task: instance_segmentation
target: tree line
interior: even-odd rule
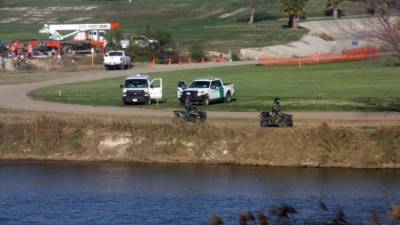
[[[306,11],[306,7],[308,0],[280,0],[282,5],[281,7],[282,11],[288,18],[288,28],[298,28],[298,24],[301,18],[305,16]],[[400,0],[359,0],[366,3],[366,11],[371,14],[375,14],[380,12],[384,9],[392,7],[394,4],[398,4]],[[335,18],[339,18],[344,13],[341,9],[341,5],[346,0],[320,0],[324,4],[326,8],[326,15],[329,15]],[[253,24],[255,21],[255,15],[257,7],[263,4],[268,4],[263,0],[241,0],[250,10],[250,18],[248,22],[249,24]]]
[[[289,17],[288,23],[288,27],[293,28],[298,28],[298,23],[301,17],[305,15],[305,11],[307,0],[281,0],[282,6],[282,11]],[[250,18],[248,23],[253,25],[254,21],[256,9],[259,5],[264,4],[264,0],[242,0],[251,10]],[[341,4],[344,0],[326,0],[325,4],[328,10],[332,10],[333,17],[338,18],[340,13],[338,13]]]

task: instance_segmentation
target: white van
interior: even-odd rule
[[[127,105],[129,104],[140,103],[151,104],[153,100],[157,101],[162,99],[163,95],[162,94],[163,86],[161,78],[158,78],[150,80],[150,78],[148,75],[138,74],[134,76],[129,76],[124,79],[124,83],[119,86],[122,88],[122,97],[123,103]]]

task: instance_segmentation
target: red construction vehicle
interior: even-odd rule
[[[46,46],[51,49],[56,49],[60,53],[68,54],[72,52],[79,53],[90,53],[92,47],[93,48],[99,51],[104,51],[107,44],[106,37],[106,30],[116,30],[120,29],[120,23],[104,23],[102,24],[45,24],[42,29],[38,32],[41,33],[48,34],[50,39],[54,41],[47,42]]]

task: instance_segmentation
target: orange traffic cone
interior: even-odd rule
[[[205,60],[203,56],[201,59],[201,63],[205,63]]]
[[[215,56],[212,56],[212,63],[215,64],[216,63],[216,59]]]
[[[180,57],[179,60],[179,64],[182,65],[183,63],[182,57]]]
[[[220,58],[221,63],[225,63],[225,59],[223,55],[221,55],[221,60]]]
[[[156,64],[156,60],[154,56],[152,59],[152,60],[151,64],[155,65]]]
[[[188,62],[190,64],[192,64],[192,57],[190,55]]]
[[[172,60],[169,56],[168,61],[168,65],[171,65],[172,64]]]

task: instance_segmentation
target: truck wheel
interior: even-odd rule
[[[119,66],[120,70],[124,70],[125,69],[125,65],[123,64],[122,64]]]
[[[104,66],[105,71],[108,71],[110,68],[108,66]]]
[[[202,102],[203,105],[209,105],[210,103],[209,97],[207,96],[205,96]]]
[[[233,100],[232,99],[230,92],[227,92],[226,96],[225,96],[224,101],[225,103],[229,103]]]
[[[148,98],[146,101],[146,105],[151,105],[152,101],[151,102],[151,98]]]
[[[72,46],[68,45],[67,45],[63,47],[63,53],[66,55],[71,55],[72,51]]]

